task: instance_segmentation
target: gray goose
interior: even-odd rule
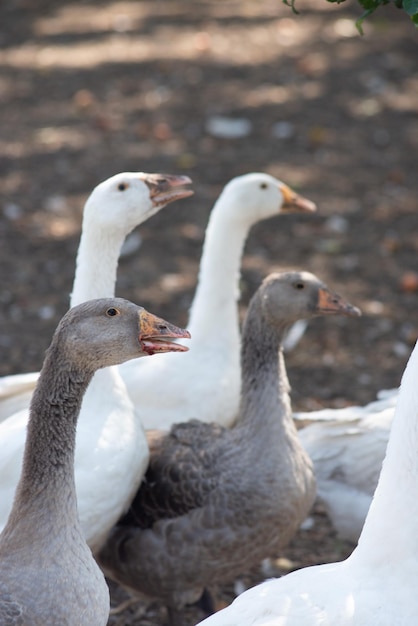
[[[172,349],[171,337],[189,337],[188,331],[183,331],[148,313],[142,308],[118,297],[90,301],[70,309],[58,326],[49,349],[32,399],[22,473],[11,512],[0,539],[0,626],[105,626],[109,612],[109,593],[103,575],[95,562],[83,536],[77,510],[74,476],[74,457],[76,426],[84,393],[96,369],[119,364],[129,359]]]
[[[306,272],[271,274],[262,284],[250,302],[244,325],[241,360],[243,379],[239,416],[230,430],[218,424],[202,423],[196,420],[173,426],[169,434],[154,431],[150,439],[150,463],[145,478],[128,513],[113,530],[98,556],[98,561],[108,576],[136,594],[162,599],[168,609],[170,622],[179,626],[185,624],[183,609],[186,603],[197,601],[205,588],[212,584],[230,580],[279,550],[288,543],[308,513],[315,499],[315,483],[311,461],[300,444],[292,418],[288,381],[283,357],[282,342],[289,328],[295,321],[328,314],[358,315],[359,311],[332,292],[315,276]]]

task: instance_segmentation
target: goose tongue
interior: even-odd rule
[[[188,347],[181,345],[172,340],[184,338],[189,339],[190,335],[189,331],[180,328],[144,310],[139,313],[140,321],[140,326],[141,330],[139,334],[139,339],[142,350],[150,355],[157,353],[174,352],[183,352],[188,351]]]
[[[150,190],[150,196],[154,207],[160,207],[179,199],[191,196],[194,192],[190,189],[181,188],[185,185],[188,185],[192,183],[191,179],[187,176],[180,175],[158,174],[149,174],[141,173],[140,177]]]
[[[321,314],[337,314],[356,317],[361,316],[361,310],[352,305],[341,297],[340,295],[330,291],[324,287],[318,290],[318,298],[316,308],[317,312]]]

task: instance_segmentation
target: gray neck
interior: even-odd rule
[[[296,432],[291,415],[290,390],[282,350],[282,342],[290,324],[283,323],[282,327],[272,329],[265,321],[262,314],[260,300],[256,295],[251,301],[244,325],[242,339],[242,387],[240,417],[239,423],[257,432],[257,440],[263,431],[268,439],[273,429],[282,435]]]
[[[22,472],[11,513],[6,528],[12,534],[12,529],[28,525],[32,539],[35,531],[47,535],[55,524],[62,525],[64,519],[66,525],[78,524],[78,520],[74,476],[74,456],[77,419],[80,411],[82,398],[94,372],[89,373],[66,361],[54,342],[48,351],[31,404]]]

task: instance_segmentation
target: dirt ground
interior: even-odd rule
[[[95,184],[120,171],[186,173],[193,179],[195,196],[164,210],[141,227],[142,246],[121,258],[116,294],[140,303],[174,323],[185,324],[195,285],[205,227],[211,207],[225,183],[234,176],[251,171],[268,171],[316,202],[320,211],[314,216],[285,216],[259,225],[252,230],[246,246],[242,270],[242,311],[263,277],[276,268],[295,267],[312,270],[364,311],[360,319],[320,319],[313,321],[299,346],[287,359],[295,409],[371,402],[379,389],[396,387],[418,332],[417,202],[418,96],[418,33],[403,12],[384,7],[365,23],[365,37],[358,36],[353,20],[361,13],[355,2],[338,6],[321,0],[299,0],[299,16],[277,0],[170,0],[100,1],[4,0],[0,6],[0,269],[0,375],[38,370],[56,324],[68,306],[80,229],[82,205]],[[345,557],[352,547],[337,541],[322,510],[316,509],[313,529],[299,533],[278,564],[283,570]],[[141,617],[131,608],[110,623],[143,626],[164,623],[157,606]],[[216,136],[212,126],[217,115],[236,122],[243,137]],[[221,588],[218,596],[228,602],[232,588]],[[262,579],[260,572],[246,576],[248,584]],[[114,588],[115,601],[123,596]]]

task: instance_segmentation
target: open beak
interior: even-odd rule
[[[284,199],[282,206],[281,211],[289,213],[302,212],[309,213],[316,212],[317,208],[315,203],[300,195],[295,192],[289,187],[282,182],[279,187]]]
[[[139,314],[139,339],[142,351],[150,355],[158,353],[173,352],[183,352],[188,351],[188,347],[182,345],[174,342],[175,339],[189,339],[191,336],[189,331],[179,328],[154,315],[143,309]]]
[[[332,292],[325,288],[321,288],[318,293],[318,298],[316,310],[321,314],[336,314],[354,317],[361,316],[361,310],[350,304],[337,294]]]
[[[154,207],[160,208],[173,201],[191,196],[194,192],[190,189],[181,188],[185,185],[188,185],[192,183],[191,179],[187,176],[180,175],[158,174],[151,174],[141,173],[139,176],[148,187],[150,191],[150,197]]]

